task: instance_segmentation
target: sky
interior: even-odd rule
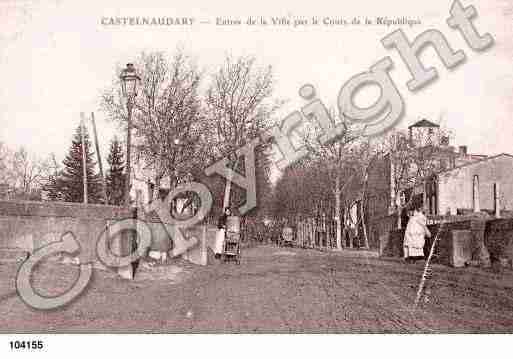
[[[288,101],[279,112],[283,117],[305,104],[298,96],[298,89],[305,83],[312,83],[327,107],[334,106],[341,87],[351,77],[364,71],[385,56],[390,56],[395,63],[391,75],[406,104],[406,115],[399,126],[404,127],[423,117],[440,123],[455,134],[453,145],[468,145],[469,152],[482,154],[513,153],[513,28],[513,2],[509,0],[484,0],[462,1],[463,6],[474,5],[478,13],[474,23],[481,34],[490,33],[495,41],[494,46],[480,54],[472,51],[458,32],[449,28],[446,23],[452,1],[441,0],[419,1],[379,1],[371,0],[347,1],[223,1],[138,1],[0,0],[0,140],[11,147],[23,146],[42,157],[54,152],[58,159],[62,159],[70,146],[72,135],[80,120],[80,112],[95,113],[102,151],[105,158],[109,142],[115,133],[124,136],[112,123],[108,123],[99,107],[100,93],[113,82],[116,65],[129,63],[142,51],[163,50],[171,56],[177,47],[182,47],[207,73],[219,65],[226,54],[238,55],[255,55],[261,65],[272,64],[277,82],[274,96]],[[410,75],[398,54],[383,47],[379,39],[401,27],[410,40],[431,27],[441,31],[455,50],[462,49],[467,57],[466,63],[450,71],[445,68],[432,49],[426,49],[422,56],[423,63],[437,67],[439,79],[413,94],[405,87]],[[216,26],[216,17],[245,20],[248,16],[269,18],[274,17],[345,18],[387,16],[420,19],[421,25],[409,26],[360,25],[350,26]],[[192,26],[106,26],[101,19],[120,16],[159,17],[190,17],[194,19]],[[377,92],[371,89],[358,100],[371,105]]]

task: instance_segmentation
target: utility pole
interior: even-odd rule
[[[103,171],[102,160],[100,152],[96,126],[95,121],[94,112],[91,112],[91,120],[93,127],[94,138],[95,142],[96,152],[98,160],[100,174],[102,181],[102,189],[105,204],[107,205],[108,203],[106,187],[106,180]]]
[[[87,169],[86,164],[85,139],[84,132],[85,134],[85,116],[83,112],[81,112],[81,142],[82,154],[83,176],[83,203],[87,204],[88,202],[87,181]]]

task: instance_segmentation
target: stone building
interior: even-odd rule
[[[425,209],[431,214],[459,214],[466,210],[480,211],[485,210],[494,214],[497,205],[501,211],[513,211],[513,156],[505,153],[467,163],[449,170],[437,173],[434,179],[430,181],[433,185],[429,194],[435,197],[434,207],[429,206],[430,202],[425,204]]]
[[[397,182],[394,178],[396,167],[393,162],[398,158],[390,153],[374,158],[369,168],[365,206],[367,230],[370,244],[376,246],[380,234],[387,232],[398,227],[400,223],[404,226],[407,220],[406,208],[401,213],[401,221],[397,217],[397,208],[401,208],[406,204],[414,202],[421,204],[426,214],[432,216],[451,214],[452,215],[464,214],[470,211],[486,211],[492,214],[498,211],[513,211],[513,156],[506,154],[491,156],[468,153],[467,146],[460,146],[457,150],[446,141],[432,145],[425,145],[415,148],[418,154],[425,150],[430,152],[434,165],[430,169],[429,175],[409,181],[414,185],[396,188]],[[437,126],[425,120],[410,126],[410,137],[414,125],[430,129]],[[410,176],[414,177],[415,169]]]

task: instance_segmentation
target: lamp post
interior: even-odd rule
[[[130,193],[131,171],[130,155],[131,149],[132,110],[133,105],[133,101],[137,94],[137,83],[140,78],[136,73],[134,65],[129,63],[123,71],[120,76],[123,96],[127,99],[127,103],[128,117],[127,122],[126,161],[125,197],[125,205],[130,206]]]

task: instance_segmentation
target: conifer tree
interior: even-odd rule
[[[121,144],[118,138],[115,136],[110,145],[110,149],[107,161],[109,167],[107,170],[106,178],[107,196],[110,205],[122,205],[124,202],[124,196],[125,180],[123,152]]]
[[[61,199],[67,202],[83,202],[83,175],[82,152],[82,140],[81,136],[82,126],[79,126],[74,134],[71,147],[68,154],[63,161],[63,168],[54,182],[54,186],[53,193],[59,193]],[[84,141],[86,157],[88,203],[103,203],[101,178],[95,171],[96,164],[93,160],[93,153],[90,151],[91,145],[87,131],[84,127]]]

